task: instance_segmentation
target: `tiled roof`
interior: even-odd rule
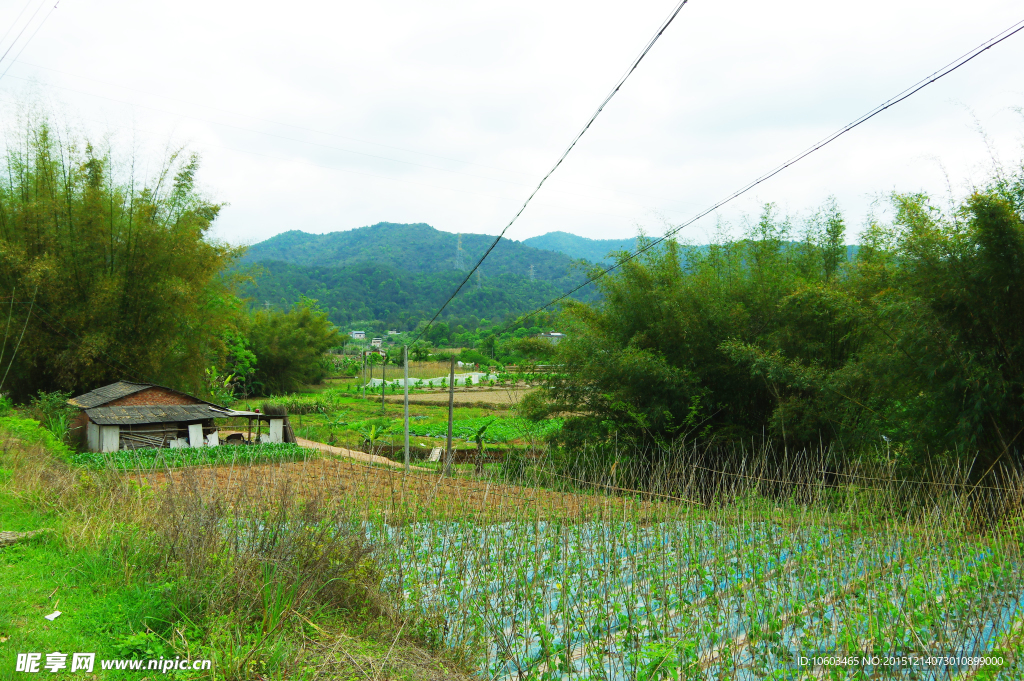
[[[73,405],[86,409],[96,407],[141,391],[154,385],[153,384],[118,381],[118,382],[99,388],[79,396],[71,398],[68,402]]]
[[[256,416],[253,412],[236,411],[207,404],[194,404],[190,405],[141,405],[102,407],[96,407],[85,410],[90,420],[98,425],[132,425],[154,423],[181,422],[192,422],[216,418],[227,418],[237,416]]]

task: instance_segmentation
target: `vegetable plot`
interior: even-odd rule
[[[999,542],[971,543],[939,537],[857,535],[814,525],[795,530],[764,523],[721,524],[704,521],[674,521],[645,526],[624,521],[570,523],[531,522],[482,525],[469,522],[428,522],[372,530],[391,547],[389,576],[410,612],[444,616],[446,644],[477,649],[479,670],[487,678],[673,679],[856,678],[973,678],[979,670],[957,660],[917,664],[893,658],[903,655],[976,656],[1011,647],[1022,630],[1024,586],[1019,562],[1012,560]],[[813,657],[845,652],[878,656],[875,665],[841,669],[814,666]],[[1024,678],[1009,656],[999,678]]]

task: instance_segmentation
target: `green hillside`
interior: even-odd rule
[[[423,223],[403,224],[382,222],[374,225],[350,230],[316,235],[293,230],[283,233],[250,247],[244,259],[250,262],[277,260],[296,265],[322,267],[337,267],[369,262],[393,265],[411,273],[436,272],[456,269],[459,235],[435,229]],[[553,281],[565,277],[574,259],[564,254],[537,248],[516,241],[503,239],[488,257],[482,268],[483,277],[514,275],[529,277],[532,265],[534,279]],[[493,242],[494,236],[481,234],[462,234],[462,268],[467,272]]]
[[[256,280],[243,291],[255,304],[286,308],[303,296],[314,298],[329,312],[330,319],[339,326],[376,321],[391,328],[409,329],[430,316],[445,301],[494,239],[490,235],[462,234],[462,269],[456,269],[459,236],[421,224],[379,223],[369,227],[318,235],[291,230],[250,247],[242,262],[258,266]],[[586,266],[561,253],[534,248],[516,241],[502,240],[443,316],[447,319],[483,318],[497,320],[536,308],[583,281]],[[593,293],[588,289],[580,293],[585,297]]]
[[[636,238],[622,239],[591,239],[560,231],[557,231],[526,239],[521,243],[536,248],[561,253],[575,259],[582,259],[596,263],[611,262],[607,254],[616,251],[633,251],[636,246]]]

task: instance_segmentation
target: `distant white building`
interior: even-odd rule
[[[383,340],[381,337],[374,337],[371,341],[371,346],[374,347],[380,348],[382,346]]]
[[[565,338],[565,334],[557,332],[549,332],[545,333],[541,333],[536,337],[543,338],[549,340],[553,343],[556,344]]]
[[[366,331],[352,331],[350,334],[354,340],[365,340],[366,336]]]
[[[395,330],[390,330],[387,332],[389,336],[399,334],[399,331]]]

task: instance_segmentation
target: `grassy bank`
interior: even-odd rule
[[[0,678],[14,678],[17,653],[42,652],[41,669],[51,651],[68,653],[66,675],[74,652],[96,653],[95,678],[140,678],[138,671],[100,670],[100,660],[172,658],[211,659],[210,670],[168,672],[170,678],[239,679],[388,678],[426,679],[460,675],[457,666],[439,657],[423,644],[430,624],[404,617],[393,608],[377,563],[380,549],[345,506],[324,495],[297,495],[285,484],[267,487],[258,494],[221,494],[194,484],[154,487],[109,465],[96,470],[67,463],[66,451],[50,452],[47,435],[21,421],[16,432],[0,426],[0,531],[48,531],[0,549]],[[51,622],[43,617],[58,609],[62,614]]]

